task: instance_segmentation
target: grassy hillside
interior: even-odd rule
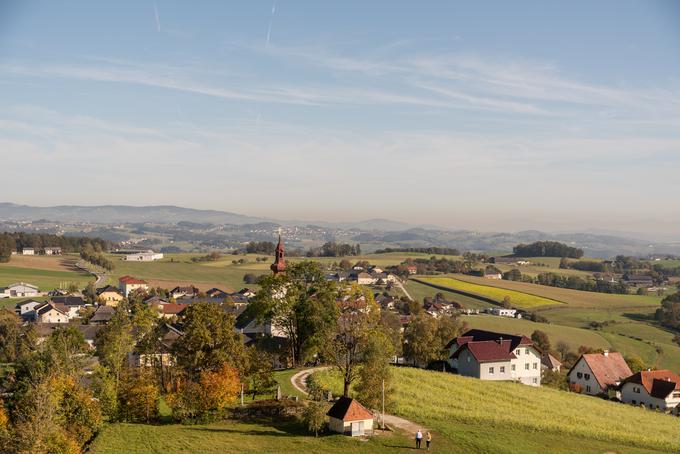
[[[481,309],[495,306],[488,302],[456,293],[437,289],[427,285],[410,280],[404,284],[411,297],[420,302],[426,297],[434,297],[437,293],[441,293],[445,296],[446,300],[456,302],[463,305],[463,307],[473,309]]]
[[[562,304],[560,301],[544,297],[488,285],[484,285],[484,281],[492,281],[489,279],[484,279],[479,283],[473,283],[449,277],[425,277],[420,279],[425,282],[451,289],[459,290],[486,297],[498,301],[503,301],[506,297],[510,298],[511,306],[523,309],[534,309],[547,306],[552,306]]]
[[[536,388],[508,382],[489,382],[445,373],[407,368],[393,369],[396,407],[395,413],[423,424],[435,431],[435,440],[447,447],[444,452],[545,453],[599,453],[611,451],[618,453],[673,452],[680,450],[680,440],[677,436],[677,418],[622,404],[605,401],[600,399],[546,388]],[[329,373],[322,372],[322,380],[332,383],[337,393],[340,381]],[[633,423],[637,430],[630,430]]]
[[[90,275],[81,271],[58,269],[51,269],[16,266],[16,262],[11,259],[9,263],[0,263],[0,288],[16,282],[24,282],[33,284],[38,286],[41,291],[49,291],[60,286],[67,286],[71,283],[76,283],[79,287],[84,287],[89,282],[95,279]]]

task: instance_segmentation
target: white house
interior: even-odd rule
[[[678,415],[680,400],[680,376],[668,370],[651,370],[638,372],[623,380],[619,388],[622,402],[666,412],[671,411],[674,415]]]
[[[35,308],[35,321],[39,323],[68,323],[69,319],[68,314],[64,311],[59,309],[51,303],[43,303],[43,304]]]
[[[33,248],[27,248],[27,247],[22,249],[22,255],[35,255],[35,249]]]
[[[356,275],[356,277],[357,283],[361,285],[371,285],[376,283],[378,279],[374,277],[370,274],[366,272],[361,272]]]
[[[30,284],[21,282],[19,283],[14,283],[3,289],[0,289],[0,298],[30,297],[35,297],[40,296],[39,288],[37,286]]]
[[[62,254],[62,250],[61,247],[46,247],[43,249],[43,253],[46,255],[60,255]]]
[[[339,398],[327,413],[329,420],[328,426],[331,431],[352,436],[359,436],[372,435],[373,431],[373,414],[357,401],[354,399],[343,396]]]
[[[131,254],[126,255],[124,260],[129,261],[151,261],[160,260],[164,257],[163,253],[158,253],[151,251],[145,251],[147,252],[142,252]]]
[[[512,335],[473,329],[450,341],[447,347],[451,353],[449,362],[453,370],[461,375],[473,377],[485,380],[495,380],[514,381],[533,386],[540,386],[541,378],[541,352],[534,346],[533,341],[525,336]]]
[[[609,392],[616,392],[616,388],[622,380],[632,375],[631,370],[620,353],[606,350],[602,353],[583,354],[570,370],[567,375],[571,391],[592,395],[609,394]]]
[[[516,316],[517,311],[514,309],[510,309],[499,307],[495,307],[490,309],[489,313],[490,313],[497,316],[501,316],[513,318]]]
[[[34,318],[34,314],[35,308],[44,303],[29,299],[16,304],[15,308],[18,314],[22,317],[27,317]]]

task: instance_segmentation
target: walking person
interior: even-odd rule
[[[416,449],[420,449],[423,436],[423,435],[420,429],[419,429],[416,434],[415,439],[416,437]]]
[[[428,431],[426,434],[426,447],[429,452],[431,442],[432,440],[432,436],[430,432]]]

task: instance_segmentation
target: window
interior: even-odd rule
[[[680,392],[673,392],[673,398],[680,398]]]
[[[577,378],[580,379],[584,376],[583,375],[581,372],[577,372]]]
[[[521,355],[521,351],[522,350],[518,349],[515,351],[516,355],[520,356]]]
[[[590,376],[591,378],[590,374],[587,373],[585,374],[584,375],[585,380],[590,380]]]
[[[512,364],[514,365],[511,365],[511,370],[514,371],[516,370],[516,365]]]
[[[640,393],[640,388],[636,386],[637,387],[633,387],[633,392],[636,393]]]
[[[533,368],[535,371],[538,367],[538,364],[539,363],[535,362],[533,364]]]
[[[494,374],[494,367],[489,367],[489,374]]]
[[[529,355],[530,353],[529,348],[526,348],[525,350],[525,354]]]
[[[471,358],[468,354],[466,357],[468,364],[471,360]]]
[[[529,363],[525,363],[525,370],[529,370],[530,366],[530,365]]]
[[[636,400],[633,400],[631,401],[633,405],[636,405],[637,404]]]
[[[538,383],[538,379],[537,378],[533,378],[533,383],[536,384]]]
[[[500,373],[503,374],[505,373],[505,366],[500,366]]]
[[[586,387],[586,392],[589,392],[587,393],[591,392],[591,387],[592,386],[588,385]]]

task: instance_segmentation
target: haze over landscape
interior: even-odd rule
[[[4,200],[38,206],[123,204],[138,205],[172,205],[229,211],[264,218],[339,221],[385,218],[403,222],[492,231],[602,229],[627,232],[676,233],[680,212],[674,197],[680,189],[680,90],[678,57],[680,7],[672,1],[573,3],[528,2],[524,7],[502,2],[467,5],[445,2],[424,6],[405,2],[338,3],[282,2],[217,2],[201,6],[161,1],[106,4],[5,1],[0,7],[0,144],[4,167],[30,169],[31,185],[25,185],[25,172],[7,172],[0,183]]]

